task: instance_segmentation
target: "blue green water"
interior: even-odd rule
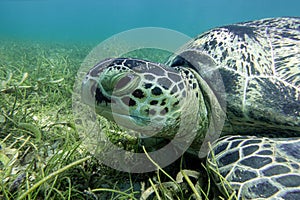
[[[35,40],[65,41],[99,42],[119,32],[139,27],[161,27],[173,29],[186,34],[192,37],[212,27],[243,21],[263,18],[267,17],[290,16],[300,16],[300,0],[214,0],[210,1],[206,0],[121,0],[25,0],[0,0],[0,38],[26,39]]]

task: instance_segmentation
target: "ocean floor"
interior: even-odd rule
[[[102,164],[84,148],[72,109],[72,101],[73,87],[78,69],[85,58],[93,48],[93,45],[79,44],[43,43],[24,41],[6,41],[1,41],[0,52],[0,178],[0,199],[137,199],[141,198],[146,199],[209,199],[213,196],[219,197],[212,188],[212,183],[207,177],[207,172],[202,168],[203,179],[195,179],[199,172],[182,170],[189,169],[188,159],[181,159],[165,169],[158,168],[156,172],[144,174],[132,174],[116,171]],[[129,53],[127,56],[144,58],[161,62],[166,58],[160,53],[153,55],[148,50]],[[107,129],[108,134],[114,133],[111,129]],[[181,175],[176,178],[176,174],[182,171]],[[201,166],[201,161],[197,161],[199,166]]]

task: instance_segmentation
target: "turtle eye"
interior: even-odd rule
[[[112,91],[114,94],[114,95],[118,96],[126,94],[128,94],[128,92],[133,91],[138,85],[140,81],[140,77],[135,75],[136,74],[128,73],[123,73],[125,74],[121,74],[115,75],[117,76],[111,79],[113,79],[111,83],[112,87],[113,85]]]
[[[132,74],[129,74],[123,77],[116,83],[115,88],[116,89],[118,90],[121,89],[129,83],[131,82],[134,77]]]

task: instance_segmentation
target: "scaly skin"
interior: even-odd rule
[[[147,136],[154,136],[170,139],[179,134],[182,139],[178,142],[187,141],[183,144],[182,149],[187,148],[191,142],[190,151],[197,154],[200,148],[201,157],[208,151],[207,142],[214,141],[215,137],[231,135],[213,142],[212,151],[208,154],[207,165],[213,172],[219,172],[228,181],[230,192],[236,192],[239,199],[300,199],[300,109],[300,18],[274,18],[229,25],[214,29],[202,34],[186,45],[165,65],[136,59],[109,59],[102,61],[89,71],[82,85],[82,98],[85,103],[95,107],[98,114],[120,125],[139,132]],[[221,191],[225,191],[220,184],[220,178],[217,173],[212,173],[213,178]],[[240,134],[245,136],[236,136]]]

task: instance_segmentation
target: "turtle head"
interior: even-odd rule
[[[116,59],[107,59],[99,63],[89,71],[82,84],[82,98],[83,102],[95,108],[96,113],[122,126],[139,132],[147,136],[160,133],[164,137],[166,137],[166,132],[172,136],[172,129],[178,128],[183,113],[190,108],[194,111],[198,110],[191,107],[197,107],[193,101],[198,102],[197,98],[199,90],[196,79],[190,74],[165,65],[137,59],[118,58]]]

